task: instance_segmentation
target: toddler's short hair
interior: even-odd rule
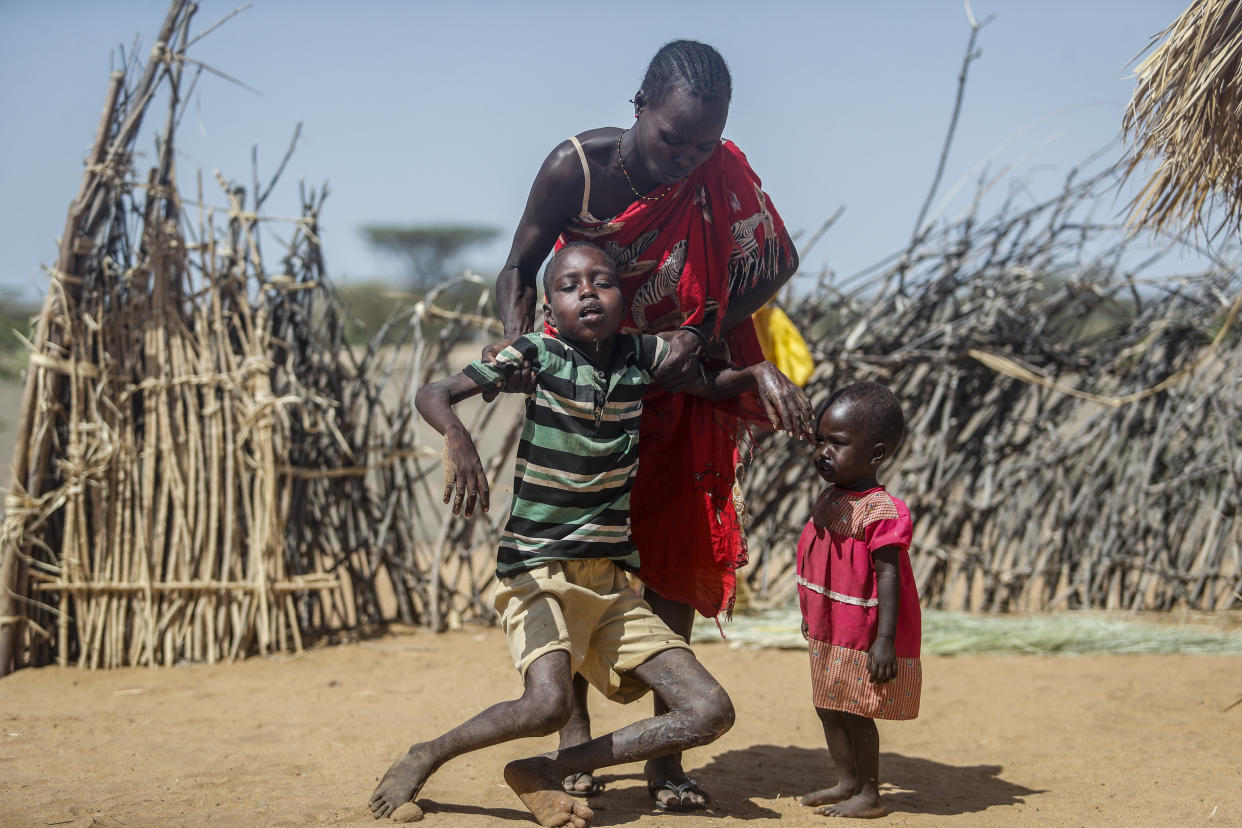
[[[890,456],[900,445],[905,435],[905,423],[900,401],[887,387],[875,382],[860,381],[836,390],[820,405],[815,415],[816,423],[829,408],[838,403],[844,403],[850,406],[851,413],[860,418],[862,428],[876,441],[885,443],[888,447]]]

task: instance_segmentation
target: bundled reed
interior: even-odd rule
[[[791,307],[791,316],[806,329],[820,363],[806,390],[815,399],[854,379],[875,379],[893,388],[907,408],[907,441],[884,473],[891,490],[907,501],[916,520],[912,559],[922,599],[932,608],[1000,611],[1068,608],[1221,609],[1242,606],[1242,347],[1238,333],[1239,287],[1236,246],[1224,250],[1201,272],[1167,273],[1180,243],[1141,259],[1124,229],[1093,220],[1095,206],[1116,191],[1117,175],[1111,170],[1079,182],[1074,172],[1057,198],[1017,211],[1009,202],[990,218],[971,211],[958,222],[923,234],[896,260],[841,285],[824,278],[812,297]],[[751,514],[749,587],[758,601],[780,604],[794,593],[793,546],[819,484],[805,446],[764,439],[744,482]]]
[[[345,310],[325,283],[317,220],[325,193],[303,190],[300,218],[274,221],[260,215],[285,163],[265,187],[256,178],[248,205],[244,189],[219,179],[215,194],[183,198],[176,179],[174,136],[195,62],[187,55],[194,4],[174,1],[146,66],[130,65],[112,76],[99,132],[69,217],[30,355],[0,549],[0,672],[54,661],[93,667],[231,659],[246,654],[299,650],[306,636],[356,629],[394,619],[439,628],[491,613],[479,597],[490,576],[491,549],[474,557],[480,532],[494,541],[495,527],[456,520],[439,504],[439,453],[420,446],[411,394],[484,319],[438,307],[434,296],[390,321],[402,333],[396,346],[383,346],[388,330],[359,350],[347,344]],[[148,106],[161,88],[169,102],[154,168],[140,178],[132,149]],[[280,224],[292,228],[274,267],[265,265],[263,251]],[[482,431],[504,406],[482,407],[474,425]],[[503,458],[517,431],[510,429],[496,456]]]
[[[1151,228],[1203,229],[1210,238],[1223,230],[1236,233],[1242,225],[1242,124],[1237,115],[1242,106],[1242,4],[1236,0],[1196,0],[1166,29],[1151,40],[1149,55],[1135,68],[1138,82],[1124,119],[1125,130],[1133,145],[1127,174],[1133,174],[1150,161],[1157,166],[1132,206],[1133,221]]]

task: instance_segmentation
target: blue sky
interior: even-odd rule
[[[792,232],[808,235],[840,206],[846,212],[802,263],[808,273],[827,267],[846,276],[894,251],[907,240],[939,157],[969,29],[961,0],[734,2],[437,2],[260,0],[195,46],[190,55],[248,83],[259,95],[205,74],[178,133],[181,188],[191,193],[201,169],[210,201],[223,205],[212,172],[249,184],[251,147],[257,143],[263,180],[274,171],[299,120],[303,137],[267,213],[294,214],[298,180],[331,188],[321,221],[329,270],[339,280],[399,276],[398,264],[370,250],[357,229],[366,223],[477,223],[498,227],[502,240],[473,254],[471,264],[491,277],[502,261],[533,176],[547,152],[572,132],[632,121],[631,98],[653,53],[666,40],[687,36],[714,44],[734,74],[734,100],[725,134],[746,152]],[[1014,178],[1036,198],[1054,193],[1072,166],[1116,138],[1133,85],[1127,64],[1186,4],[1167,0],[973,0],[975,17],[996,16],[982,31],[944,190],[999,147],[993,168],[1015,163]],[[5,194],[0,232],[0,290],[27,300],[41,297],[69,201],[75,193],[118,47],[147,52],[168,4],[155,0],[0,0],[0,190]],[[240,4],[202,0],[194,28],[201,31]],[[1124,197],[1104,211],[1120,214]],[[138,149],[151,153],[149,134]]]

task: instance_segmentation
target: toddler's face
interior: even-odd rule
[[[850,404],[837,402],[830,406],[824,411],[816,425],[816,444],[813,456],[813,462],[817,472],[826,481],[845,488],[851,488],[858,484],[873,485],[876,465],[872,462],[876,443],[852,414]]]
[[[562,336],[577,342],[595,342],[615,334],[620,325],[624,309],[624,304],[614,264],[602,250],[580,247],[562,252],[547,280],[547,309],[551,323]]]

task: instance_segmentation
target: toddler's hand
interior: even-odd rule
[[[868,668],[872,682],[885,683],[894,679],[897,674],[897,663],[892,639],[878,636],[869,651]]]
[[[801,633],[803,638],[809,642],[809,625],[806,619],[803,617],[801,624]]]

